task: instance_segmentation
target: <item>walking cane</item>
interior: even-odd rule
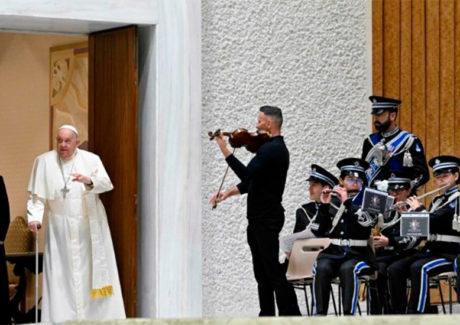
[[[39,235],[38,230],[35,236],[35,323],[38,324],[38,297],[39,277]]]

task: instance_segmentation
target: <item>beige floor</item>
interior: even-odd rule
[[[275,325],[279,324],[286,325],[303,325],[311,323],[317,325],[351,325],[355,324],[378,325],[392,325],[413,324],[417,325],[421,324],[434,325],[458,325],[460,322],[460,315],[430,315],[426,316],[372,316],[336,317],[332,316],[326,317],[314,317],[310,318],[304,317],[276,318],[253,318],[231,319],[173,319],[163,320],[141,319],[129,319],[120,321],[100,322],[69,322],[64,324],[115,324],[119,325],[128,324],[134,324],[145,325],[149,324],[156,325],[187,325],[191,324],[216,325],[232,325],[255,324],[266,325],[271,324]]]

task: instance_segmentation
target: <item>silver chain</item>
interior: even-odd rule
[[[66,195],[69,190],[67,187],[67,185],[71,177],[75,164],[76,153],[74,154],[72,166],[68,177],[66,181],[65,177],[62,162],[60,157],[58,157],[59,165],[64,184],[64,186],[61,190],[62,194],[63,192],[63,197],[66,198]]]

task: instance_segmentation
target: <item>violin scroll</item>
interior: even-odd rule
[[[215,137],[222,131],[219,129],[214,132],[210,131],[208,132],[209,140],[211,141],[215,139]]]

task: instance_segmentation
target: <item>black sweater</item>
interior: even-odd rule
[[[233,155],[228,156],[226,160],[230,167],[236,174],[240,178],[241,182],[237,186],[241,194],[247,193],[247,215],[248,219],[277,219],[284,218],[284,209],[282,205],[282,196],[284,191],[289,163],[289,152],[285,144],[282,136],[276,136],[260,147],[254,158],[245,166]]]

